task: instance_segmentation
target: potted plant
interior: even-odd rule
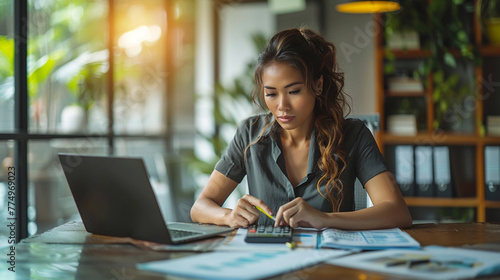
[[[481,18],[482,23],[486,32],[487,38],[489,39],[489,43],[496,46],[500,46],[500,0],[480,0],[478,6],[478,12],[480,13],[479,18]]]

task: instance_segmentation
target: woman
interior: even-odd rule
[[[252,100],[271,113],[250,117],[239,125],[235,136],[225,153],[217,164],[206,185],[191,209],[191,217],[195,222],[225,225],[236,228],[258,223],[265,224],[271,221],[254,207],[259,207],[271,215],[276,214],[275,226],[288,224],[293,227],[310,227],[319,228],[330,227],[342,229],[373,229],[411,226],[412,219],[393,175],[388,171],[372,135],[360,120],[345,119],[344,109],[348,107],[343,89],[344,79],[337,66],[334,45],[312,30],[306,29],[290,29],[277,33],[260,56],[255,73],[255,86],[252,93]],[[354,211],[354,184],[357,176],[372,200],[373,207]],[[246,174],[250,193],[238,200],[234,209],[222,208],[223,203]]]

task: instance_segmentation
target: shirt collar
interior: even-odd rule
[[[316,130],[314,127],[311,136],[308,159],[308,166],[307,173],[308,175],[316,171],[318,167],[317,168],[317,163],[321,155],[321,154],[317,146],[316,135]],[[278,157],[281,155],[281,150],[278,143],[281,141],[280,137],[279,132],[281,128],[278,123],[275,122],[271,125],[264,131],[263,136],[268,136],[272,139],[273,143],[272,154],[275,161],[277,162]]]

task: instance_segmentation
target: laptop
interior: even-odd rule
[[[165,244],[179,244],[202,239],[233,231],[231,227],[200,224],[196,223],[166,222],[162,214],[150,182],[146,167],[142,158],[90,156],[75,154],[65,154],[59,153],[58,157],[82,220],[87,232],[95,234],[117,237],[130,237],[135,239]]]

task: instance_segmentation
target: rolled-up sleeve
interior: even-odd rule
[[[234,136],[227,149],[215,166],[215,169],[227,177],[239,183],[240,183],[246,174],[244,159],[244,153],[247,146],[249,142],[248,126],[248,122],[246,121],[239,125]]]
[[[357,159],[356,157],[357,167],[357,171],[356,169],[357,176],[363,186],[371,179],[380,173],[384,171],[388,170],[385,164],[384,159],[371,132],[363,125],[360,130],[359,135],[357,138],[361,140],[357,149],[356,148]]]

